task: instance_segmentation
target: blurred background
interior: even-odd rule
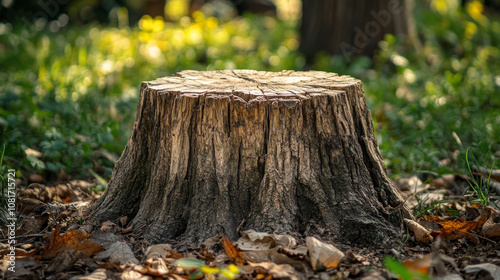
[[[400,0],[349,1],[335,0],[166,0],[46,0],[36,1],[0,0],[0,153],[4,148],[2,169],[16,168],[23,184],[99,176],[107,180],[117,159],[123,150],[133,125],[141,81],[151,80],[183,70],[246,69],[277,71],[285,70],[319,70],[354,76],[363,81],[369,107],[372,111],[377,139],[391,177],[405,176],[409,174],[447,174],[466,168],[465,150],[470,148],[481,165],[491,166],[500,156],[500,0],[428,0],[422,1]]]

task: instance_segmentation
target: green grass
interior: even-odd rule
[[[7,144],[5,161],[26,175],[37,172],[53,179],[61,168],[75,177],[91,176],[86,171],[95,165],[107,167],[100,176],[108,178],[114,163],[93,153],[100,148],[119,156],[125,146],[134,121],[140,83],[186,69],[204,70],[236,68],[276,71],[285,69],[300,70],[304,68],[305,59],[298,51],[298,38],[295,23],[265,17],[251,16],[222,23],[197,12],[193,19],[184,18],[173,24],[145,17],[137,27],[127,28],[94,26],[70,27],[55,33],[20,24],[2,24],[0,35],[0,141]],[[433,4],[430,8],[419,2],[415,11],[418,35],[422,42],[421,49],[405,45],[392,35],[386,37],[374,59],[360,58],[347,66],[340,57],[318,55],[314,69],[352,75],[362,80],[376,127],[377,140],[391,174],[415,173],[420,170],[447,173],[458,169],[467,170],[462,158],[464,153],[456,139],[479,154],[488,155],[484,162],[491,165],[500,149],[500,49],[500,21],[496,18],[485,18],[470,8],[463,10],[459,8],[444,10]],[[27,148],[39,151],[42,155],[26,154]]]
[[[0,202],[0,225],[4,225],[8,223],[8,188],[7,167],[3,164],[3,160],[5,152],[5,145],[3,145],[2,151],[0,157],[0,173],[1,171],[0,180],[0,189],[1,193]]]
[[[487,180],[485,184],[483,183],[483,179],[480,175],[477,180],[473,172],[471,166],[472,160],[473,159],[469,160],[469,149],[467,149],[465,157],[467,166],[471,179],[466,181],[469,185],[471,195],[475,196],[476,200],[484,207],[488,207],[493,197],[492,192],[494,191],[490,187],[491,174],[494,168],[494,164],[492,164]],[[480,166],[476,161],[475,166]],[[495,206],[498,207],[496,203],[494,203]],[[474,158],[473,154],[471,158]]]

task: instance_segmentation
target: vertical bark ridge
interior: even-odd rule
[[[154,81],[143,83],[134,127],[127,145],[115,168],[107,191],[89,210],[89,221],[115,220],[126,215],[133,220],[134,230],[153,242],[164,242],[180,236],[188,243],[199,242],[218,233],[221,225],[232,239],[237,237],[237,227],[244,221],[242,229],[305,234],[319,234],[334,240],[366,244],[372,244],[398,233],[401,223],[399,212],[388,212],[386,207],[398,205],[402,200],[388,179],[373,133],[370,114],[362,91],[361,82],[353,78],[332,73],[283,71],[279,74],[247,70],[201,72],[186,71]]]

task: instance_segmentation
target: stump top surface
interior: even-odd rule
[[[349,76],[339,76],[338,74],[318,71],[298,72],[288,70],[280,72],[271,72],[248,70],[193,71],[192,70],[186,70],[170,76],[165,77],[152,81],[144,83],[146,87],[156,91],[161,94],[169,94],[173,93],[195,97],[201,95],[207,94],[224,95],[234,95],[249,97],[244,99],[266,98],[293,99],[308,99],[312,96],[317,95],[327,95],[336,94],[346,88],[356,84],[361,84],[361,81]]]

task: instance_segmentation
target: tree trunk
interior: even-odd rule
[[[387,33],[399,35],[408,33],[410,28],[409,23],[410,14],[408,6],[408,0],[353,0],[349,1],[341,0],[307,0],[302,2],[302,22],[300,32],[300,51],[304,53],[308,61],[312,60],[317,53],[322,51],[334,55],[343,55],[349,63],[354,56],[366,55],[371,57],[378,44]]]
[[[339,241],[349,241],[359,244],[375,244],[399,233],[402,224],[401,211],[408,214],[401,197],[390,183],[374,135],[370,112],[367,108],[361,82],[351,77],[322,72],[301,72],[285,71],[276,73],[245,70],[200,72],[186,71],[150,82],[143,82],[134,128],[127,145],[113,172],[107,191],[89,210],[90,220],[101,222],[128,216],[134,225],[134,231],[143,233],[150,242],[164,242],[181,235],[186,242],[200,242],[219,233],[221,224],[230,238],[237,238],[237,228],[271,232],[317,234]]]

